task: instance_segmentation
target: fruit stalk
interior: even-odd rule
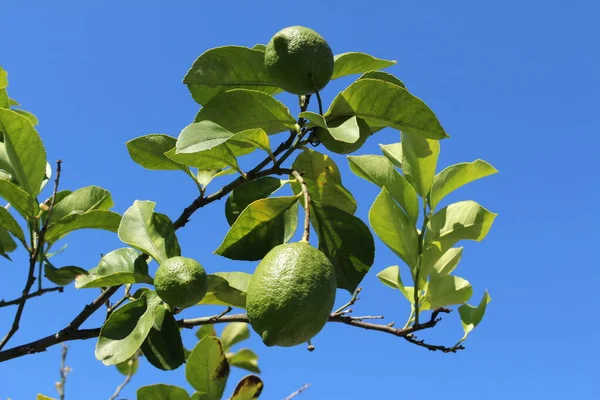
[[[310,204],[311,200],[307,185],[302,176],[298,171],[294,170],[293,169],[292,174],[297,181],[301,186],[304,199],[305,216],[304,223],[304,231],[302,241],[307,242],[309,241],[310,233]]]

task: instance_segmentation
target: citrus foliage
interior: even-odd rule
[[[455,351],[482,319],[491,296],[486,292],[477,306],[468,305],[474,290],[467,280],[454,274],[464,250],[458,244],[464,240],[481,241],[488,233],[497,215],[472,200],[440,205],[446,196],[465,184],[498,172],[483,160],[453,165],[437,173],[441,140],[449,137],[432,110],[395,76],[380,70],[396,63],[361,53],[345,53],[334,56],[325,40],[307,27],[281,31],[267,46],[224,46],[203,52],[182,80],[200,107],[191,124],[183,125],[179,135],[151,134],[131,139],[126,146],[133,161],[146,169],[183,172],[199,190],[198,196],[176,221],[156,211],[156,202],[136,200],[122,216],[110,210],[114,204],[109,191],[92,185],[74,190],[50,190],[48,182],[61,171],[50,167],[41,138],[35,128],[38,120],[7,95],[8,75],[0,67],[0,195],[10,206],[0,208],[0,255],[6,258],[21,245],[29,253],[32,269],[38,262],[47,280],[59,286],[74,283],[77,288],[103,288],[127,285],[126,297],[108,315],[100,331],[95,353],[99,361],[121,368],[140,354],[156,368],[172,371],[185,363],[185,375],[195,392],[191,397],[185,389],[159,384],[138,389],[138,399],[220,399],[224,394],[231,365],[259,373],[256,354],[250,348],[231,352],[231,347],[250,336],[247,323],[228,324],[219,338],[210,324],[221,319],[199,321],[198,342],[190,352],[183,347],[179,328],[190,325],[173,314],[178,310],[165,306],[222,305],[247,310],[250,323],[268,345],[292,346],[308,341],[320,331],[330,316],[336,287],[353,293],[374,264],[376,245],[385,244],[406,266],[388,266],[377,274],[382,283],[400,292],[413,308],[406,326],[418,326],[421,313],[456,305],[465,334],[449,351]],[[233,260],[262,261],[255,272],[249,263],[240,264],[241,272],[221,272],[197,267],[190,281],[173,284],[173,272],[160,273],[170,261],[183,259],[176,233],[198,209],[226,196],[225,212],[230,228],[215,253]],[[53,266],[51,249],[77,229],[100,229],[116,233],[126,247],[107,252],[96,267]],[[380,145],[382,154],[348,156],[349,167],[354,174],[376,186],[367,224],[356,214],[356,199],[342,183],[341,171],[327,153],[348,154],[359,150],[373,135],[385,142],[384,129],[401,137],[400,142]],[[325,90],[330,79],[362,74],[337,95],[324,113],[318,91]],[[264,385],[258,377],[251,374],[239,382],[230,399],[257,399]],[[312,231],[316,234],[316,248],[307,243],[289,244],[298,231],[300,216],[306,216],[304,238]],[[300,109],[293,111],[273,96],[284,90],[299,94]],[[239,160],[258,150],[265,158],[253,170],[244,170]],[[231,182],[210,195],[206,194],[215,179],[236,174]],[[305,55],[310,48],[318,50],[316,60]],[[34,280],[29,279],[24,293],[29,293]],[[160,264],[154,280],[149,272]],[[302,246],[302,252],[281,251]],[[131,286],[145,284],[131,295]],[[189,265],[199,266],[198,261],[187,259]]]

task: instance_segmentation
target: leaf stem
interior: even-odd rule
[[[304,199],[305,216],[304,223],[304,232],[302,237],[302,241],[308,242],[310,237],[310,210],[311,200],[307,185],[302,176],[298,171],[294,170],[293,169],[292,174],[296,179],[301,186]]]
[[[414,276],[414,324],[419,325],[420,310],[419,309],[420,296],[419,289],[420,272],[422,259],[422,255],[424,248],[425,234],[429,220],[429,214],[427,210],[427,203],[425,199],[423,202],[423,221],[422,228],[419,234],[418,247],[418,256],[417,263]]]

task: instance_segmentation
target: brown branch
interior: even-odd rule
[[[440,345],[433,345],[425,343],[424,340],[419,340],[413,335],[403,336],[405,340],[418,346],[423,347],[431,351],[440,351],[446,353],[455,353],[459,350],[463,350],[464,346],[460,345],[456,345],[452,347],[448,347]]]
[[[57,291],[61,293],[65,290],[63,286],[56,286],[58,287],[44,288],[46,289],[37,290],[36,292],[30,293],[28,294],[27,299],[29,299],[40,296],[46,293]],[[22,297],[20,297],[9,301],[1,300],[0,301],[0,308],[18,304],[22,301]]]
[[[37,237],[37,243],[31,243],[32,251],[30,254],[28,275],[18,306],[13,322],[9,331],[0,342],[0,350],[2,350],[13,336],[20,329],[20,322],[26,302],[29,297],[30,291],[35,281],[35,267],[44,246],[44,239],[54,207],[55,200],[60,180],[61,168],[62,160],[57,160],[57,169],[55,183],[46,221],[43,225]],[[30,229],[34,228],[34,224],[31,224]],[[35,224],[39,224],[36,219]]]
[[[334,316],[343,314],[352,311],[350,310],[346,310],[353,305],[359,300],[358,295],[361,291],[363,289],[359,287],[359,288],[356,289],[351,298],[348,302],[332,313]]]
[[[304,232],[302,237],[302,241],[308,242],[310,235],[310,208],[311,200],[307,185],[302,176],[298,171],[292,169],[291,173],[297,181],[301,186],[304,199],[305,218],[304,223]]]
[[[0,362],[5,361],[29,354],[41,352],[52,346],[66,341],[90,339],[98,336],[101,328],[78,330],[78,321],[84,322],[84,318],[79,316],[69,325],[71,329],[64,329],[56,334],[13,348],[0,352]],[[400,337],[406,337],[415,332],[432,328],[442,319],[437,316],[441,313],[448,313],[452,311],[443,307],[433,312],[429,321],[418,325],[414,325],[407,328],[393,328],[393,324],[381,325],[362,321],[360,318],[333,314],[329,317],[328,322],[335,322],[369,330],[378,331]],[[241,322],[250,323],[246,314],[230,314],[222,313],[217,315],[190,319],[182,319],[177,321],[179,328],[192,328],[197,326],[220,323]],[[111,287],[92,303],[85,307],[93,307],[98,308],[105,300],[100,297],[109,295],[109,291],[116,291],[117,287]],[[462,350],[463,346],[453,346],[457,350]],[[89,313],[94,313],[90,308]]]

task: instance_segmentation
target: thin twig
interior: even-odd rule
[[[307,384],[302,385],[299,389],[292,393],[283,400],[290,400],[297,396],[301,393],[307,389],[311,386],[311,383],[307,383]]]
[[[32,299],[30,298],[38,297],[46,293],[52,292],[56,291],[61,293],[65,290],[63,286],[56,286],[58,287],[45,288],[28,294],[27,299]],[[18,304],[22,301],[22,297],[20,297],[9,301],[1,300],[0,301],[0,308]]]
[[[316,97],[317,97],[319,112],[320,115],[323,115],[323,109],[322,102],[319,91],[315,92]]]
[[[60,371],[60,381],[56,383],[56,389],[59,395],[59,400],[64,400],[65,396],[65,391],[67,375],[71,371],[70,367],[66,366],[66,359],[68,350],[68,346],[62,344],[61,358]]]
[[[224,316],[229,313],[233,310],[233,308],[229,306],[228,308],[221,313],[213,317],[212,316],[213,321],[217,321]]]
[[[130,293],[132,285],[130,284],[125,286],[125,292],[122,298],[109,307],[107,311],[107,315],[106,317],[110,316],[120,305],[130,297]]]
[[[359,288],[356,289],[351,298],[348,302],[332,313],[334,315],[336,315],[343,314],[345,310],[352,306],[353,305],[359,300],[358,295],[361,291],[363,289],[359,287]],[[347,311],[345,312],[350,312],[348,311]]]
[[[139,357],[139,351],[134,357],[130,358],[128,362],[128,371],[125,380],[118,386],[113,394],[108,400],[114,400],[118,397],[120,393],[131,380],[134,373],[134,367],[137,357]]]
[[[424,340],[418,340],[415,336],[411,335],[406,335],[408,336],[404,336],[404,339],[411,343],[421,347],[423,347],[431,351],[440,351],[444,353],[455,353],[459,350],[464,350],[464,346],[460,345],[456,345],[452,347],[448,347],[440,345],[434,345],[425,343]]]
[[[304,223],[304,232],[302,237],[302,241],[307,242],[309,241],[310,233],[310,208],[311,200],[307,185],[302,176],[298,171],[294,170],[293,169],[292,174],[296,179],[301,186],[304,199],[305,218]]]
[[[24,310],[25,305],[30,293],[31,288],[35,281],[35,267],[44,247],[44,239],[54,207],[55,200],[60,180],[61,168],[62,160],[57,160],[57,169],[54,188],[50,205],[49,206],[47,218],[37,236],[37,243],[31,243],[32,251],[30,254],[29,265],[29,269],[26,283],[22,292],[22,295],[11,327],[9,331],[0,342],[0,351],[4,348],[8,342],[19,329],[20,325],[20,321]]]

